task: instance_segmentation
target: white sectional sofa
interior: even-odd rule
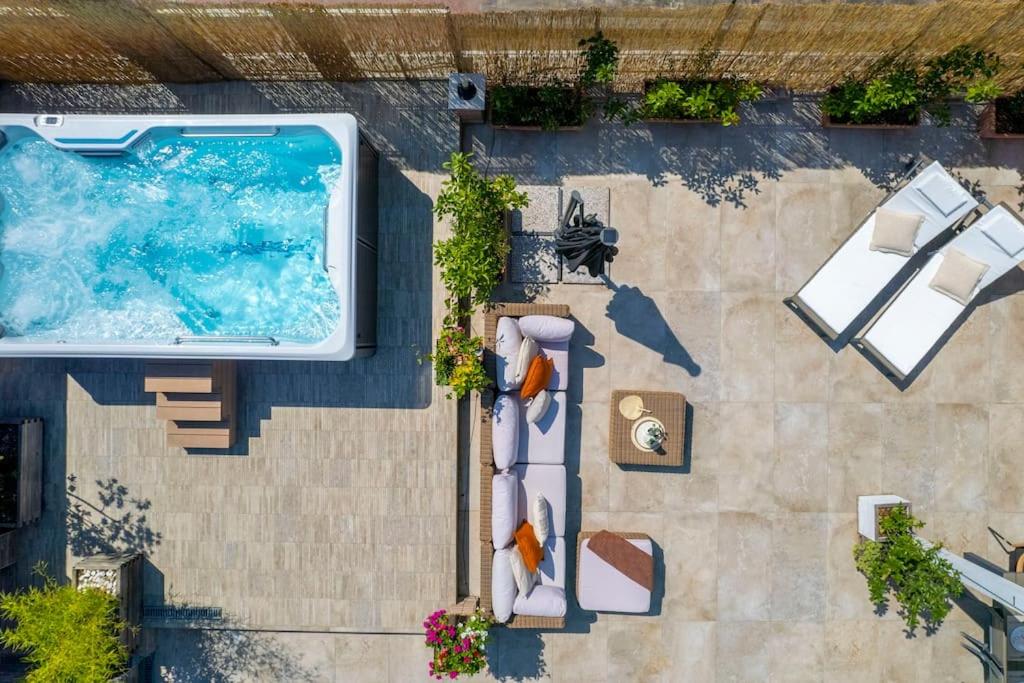
[[[569,342],[574,328],[567,305],[497,304],[485,315],[485,361],[499,391],[481,412],[481,606],[509,627],[557,629],[565,627],[567,574],[565,445],[567,413],[566,389],[569,385]],[[551,526],[539,572],[539,581],[528,595],[518,595],[506,550],[512,546],[511,534],[523,519],[533,520],[531,509],[538,491],[546,498]],[[548,388],[553,397],[551,408],[537,424],[528,424],[514,379],[517,354],[525,334],[538,341],[540,355],[554,360],[554,372]]]

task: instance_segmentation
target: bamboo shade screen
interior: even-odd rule
[[[331,2],[300,2],[164,0],[0,0],[0,79],[25,82],[86,83],[201,82],[222,79],[278,81],[442,78],[455,69],[482,72],[493,82],[535,84],[576,79],[582,67],[578,42],[600,29],[620,46],[620,64],[615,89],[629,92],[658,77],[739,77],[805,90],[821,90],[887,56],[926,59],[965,43],[997,52],[1005,65],[998,78],[1007,88],[1024,86],[1024,0],[938,0],[926,4],[808,3],[713,4],[672,8],[608,8],[451,14],[443,5],[355,6]]]

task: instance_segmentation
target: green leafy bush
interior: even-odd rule
[[[579,45],[583,50],[584,70],[579,80],[584,87],[612,84],[617,70],[619,55],[619,49],[615,42],[605,37],[602,32],[599,31],[593,35],[580,41]]]
[[[471,313],[475,306],[487,302],[502,276],[510,248],[505,223],[506,211],[527,206],[527,195],[516,190],[514,181],[510,176],[501,175],[491,179],[484,178],[470,163],[471,154],[453,153],[444,166],[451,174],[443,183],[435,207],[437,218],[452,218],[452,235],[447,239],[436,242],[434,246],[435,264],[441,268],[441,278],[446,290],[449,311],[457,316]],[[461,309],[468,302],[469,310]]]
[[[128,655],[119,638],[119,633],[126,625],[117,618],[118,602],[112,595],[95,588],[80,590],[69,584],[61,585],[47,575],[45,565],[38,565],[35,570],[44,580],[43,586],[0,597],[0,615],[15,622],[15,626],[1,631],[0,643],[22,654],[32,669],[26,679],[29,683],[61,681],[80,683],[105,683],[123,671]]]
[[[581,126],[587,119],[591,111],[591,106],[578,88],[571,87],[559,82],[538,87],[515,85],[496,85],[491,90],[491,124],[502,126],[538,126],[545,130],[555,130],[559,128]]]
[[[950,121],[948,98],[961,93],[968,102],[986,102],[998,96],[999,90],[994,79],[1000,65],[998,57],[991,53],[965,46],[960,46],[923,64],[888,59],[879,61],[864,78],[849,77],[828,92],[822,102],[822,109],[836,123],[869,124],[915,124],[922,110],[931,113],[942,126]]]
[[[700,81],[677,81],[661,80],[648,87],[636,114],[638,118],[698,120],[717,120],[727,127],[741,122],[737,110],[741,102],[755,101],[763,96],[763,89],[759,84],[736,80]]]
[[[866,576],[871,601],[877,604],[886,605],[890,592],[900,605],[900,612],[909,630],[915,629],[922,617],[929,626],[941,623],[951,610],[951,600],[962,594],[963,588],[958,575],[950,563],[939,555],[941,543],[925,549],[913,532],[924,524],[912,516],[902,507],[894,507],[878,522],[885,540],[876,541],[864,539],[853,549],[857,569]]]

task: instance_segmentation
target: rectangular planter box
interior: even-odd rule
[[[885,540],[879,528],[879,520],[884,511],[896,507],[905,507],[909,513],[911,508],[910,501],[895,495],[888,494],[884,495],[858,496],[858,530],[861,536],[874,541]]]
[[[488,99],[486,106],[486,117],[488,122],[495,128],[502,130],[529,132],[573,132],[582,130],[583,124],[568,125],[560,126],[551,130],[545,130],[541,125],[530,125],[500,124],[494,123],[492,104],[494,90],[501,86],[491,87],[491,95]]]
[[[0,570],[16,564],[16,536],[17,532],[14,530],[9,530],[0,534]]]
[[[920,116],[914,124],[854,124],[836,123],[832,122],[830,116],[826,113],[822,111],[822,120],[821,125],[826,128],[865,130],[907,130],[917,128],[920,122]]]
[[[138,645],[140,635],[139,630],[142,618],[143,574],[143,555],[139,553],[116,553],[114,554],[100,554],[80,559],[74,566],[73,579],[76,588],[81,588],[88,572],[106,572],[113,575],[117,584],[116,596],[119,601],[119,618],[128,624],[121,634],[121,639],[130,655]]]
[[[641,121],[650,124],[680,124],[685,125],[689,124],[712,125],[722,125],[718,119],[682,119],[660,118],[646,118]]]
[[[1002,140],[1024,140],[1024,133],[1000,133],[996,131],[996,113],[997,101],[986,105],[979,118],[979,134],[983,139]]]
[[[12,518],[0,520],[0,529],[20,528],[37,520],[41,514],[43,422],[41,418],[0,418],[0,456],[15,460],[12,464],[15,481],[12,491],[8,493],[14,497],[14,509]]]

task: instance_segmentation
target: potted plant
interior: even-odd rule
[[[1024,91],[1020,91],[1012,95],[996,98],[984,108],[980,117],[980,134],[983,139],[1024,139]]]
[[[479,610],[463,620],[449,614],[444,610],[440,610],[428,616],[423,623],[426,646],[432,649],[433,656],[428,666],[429,675],[437,680],[458,678],[460,674],[472,675],[483,671],[487,664],[485,647],[489,637],[489,629],[493,622]]]
[[[915,536],[915,530],[925,526],[901,506],[895,506],[879,522],[885,540],[862,539],[853,550],[857,569],[866,577],[871,601],[884,607],[892,594],[900,605],[899,611],[909,631],[913,631],[922,619],[930,629],[943,621],[953,607],[951,601],[962,594],[963,588],[958,572],[939,553],[943,545],[926,546]]]
[[[105,683],[124,673],[129,655],[119,635],[126,626],[118,617],[118,600],[108,592],[96,588],[76,589],[72,584],[60,584],[47,574],[45,565],[39,563],[34,570],[43,580],[43,585],[0,597],[0,614],[15,624],[0,632],[0,643],[22,654],[31,669],[26,679],[30,682],[68,681]]]
[[[860,535],[871,540],[884,540],[884,535],[881,529],[881,520],[895,508],[900,507],[908,514],[912,511],[910,501],[895,495],[888,494],[884,495],[858,496],[858,530]]]
[[[986,102],[998,95],[998,89],[993,79],[999,68],[999,59],[993,54],[966,46],[960,46],[923,64],[889,58],[879,61],[862,77],[848,77],[828,91],[822,100],[822,125],[827,127],[907,129],[918,125],[922,111],[927,111],[942,126],[950,121],[949,98],[961,94],[967,102]]]
[[[490,386],[491,381],[485,370],[482,359],[483,343],[481,337],[471,337],[462,326],[447,320],[435,345],[435,351],[425,358],[433,363],[436,383],[440,386],[448,386],[451,390],[448,397],[463,398],[473,391],[480,391]]]

